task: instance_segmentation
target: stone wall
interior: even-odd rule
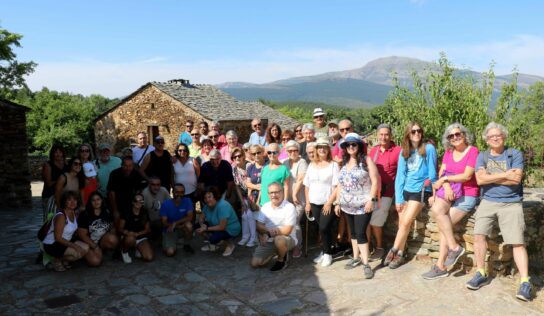
[[[30,176],[27,155],[28,157],[28,147],[26,133],[26,111],[24,107],[6,106],[1,105],[0,108],[0,135],[2,135],[2,149],[0,153],[0,206],[17,207],[31,205],[31,195]]]
[[[529,258],[530,271],[544,271],[544,220],[544,191],[536,189],[526,189],[523,205],[526,226],[525,237]],[[439,253],[439,233],[438,226],[431,216],[428,209],[424,209],[418,216],[408,237],[407,250],[409,258],[415,257],[419,260],[435,260]],[[512,274],[517,270],[513,259],[511,246],[504,245],[497,225],[496,224],[488,241],[488,252],[486,256],[486,262],[489,270],[501,275]],[[454,227],[456,240],[466,249],[466,253],[459,261],[465,270],[470,270],[475,266],[474,249],[473,244],[474,212]],[[391,248],[398,226],[398,216],[396,210],[392,206],[384,231],[384,238]]]

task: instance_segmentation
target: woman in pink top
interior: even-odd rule
[[[442,138],[443,145],[446,149],[439,172],[440,177],[433,185],[435,193],[429,202],[432,203],[432,212],[439,227],[440,235],[440,248],[439,257],[435,265],[433,265],[430,271],[422,275],[426,279],[435,279],[448,276],[447,267],[453,266],[466,250],[454,239],[453,226],[472,211],[478,202],[479,190],[474,174],[477,157],[479,152],[477,148],[471,145],[473,141],[473,136],[464,126],[458,123],[454,123],[447,127]]]

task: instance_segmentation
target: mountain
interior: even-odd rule
[[[407,57],[392,56],[374,60],[359,68],[350,70],[331,72],[310,76],[295,77],[262,84],[257,84],[242,82],[229,82],[218,85],[220,89],[242,100],[255,100],[261,98],[278,101],[312,101],[351,107],[370,107],[383,103],[389,91],[393,89],[392,74],[395,74],[402,85],[411,86],[412,82],[411,74],[415,71],[423,77],[429,70],[436,71],[440,68],[437,64]],[[539,81],[544,81],[543,77],[532,75],[518,74],[518,86],[524,89]],[[498,92],[502,85],[511,81],[513,75],[496,76],[494,87]],[[482,78],[481,73],[465,69],[460,69],[455,72],[461,76],[471,76],[478,80]]]

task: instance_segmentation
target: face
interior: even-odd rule
[[[200,124],[199,127],[201,136],[202,135],[207,135],[208,133],[208,127],[204,124]]]
[[[291,141],[291,137],[289,135],[286,135],[282,136],[282,144],[286,144],[290,139]]]
[[[212,124],[211,126],[211,130],[218,132],[219,132],[220,128],[219,124]]]
[[[255,120],[251,122],[252,126],[252,129],[257,132],[260,132],[262,128],[262,124],[260,120]]]
[[[382,128],[377,131],[377,134],[380,145],[385,146],[390,144],[391,140],[391,136],[390,132],[388,128]]]
[[[324,115],[320,115],[318,116],[314,116],[313,119],[316,124],[321,126],[324,122]]]
[[[306,152],[308,156],[311,161],[315,160],[316,154],[316,148],[314,147],[309,147],[311,148],[307,148]]]
[[[358,150],[358,144],[355,142],[350,142],[346,144],[346,150],[348,154],[353,155],[357,154]]]
[[[72,171],[76,172],[76,173],[80,172],[82,167],[82,163],[81,160],[77,159],[75,159],[72,164]]]
[[[140,147],[147,146],[148,141],[147,139],[147,135],[144,133],[140,133],[137,135],[138,139],[138,144]]]
[[[320,145],[316,146],[318,156],[321,158],[323,158],[327,157],[328,153],[330,149],[329,146],[325,145]]]
[[[102,198],[100,196],[96,195],[95,194],[91,200],[91,204],[92,202],[93,209],[100,209],[102,205]]]
[[[179,145],[181,146],[178,146],[176,151],[180,157],[184,158],[189,156],[189,151],[187,147],[183,145]]]
[[[268,146],[267,151],[267,155],[270,161],[277,161],[278,159],[279,151],[279,147],[275,144]]]
[[[227,136],[226,138],[227,144],[232,145],[236,145],[238,140],[239,139],[235,136]]]
[[[178,200],[182,198],[185,194],[185,189],[181,186],[176,186],[174,189],[174,199],[178,199]]]
[[[232,161],[237,162],[235,163],[239,164],[243,163],[244,159],[244,153],[237,151],[231,156]]]
[[[66,200],[65,204],[65,208],[74,210],[77,206],[77,202],[76,198],[72,197],[68,197]]]
[[[283,200],[284,196],[283,188],[281,186],[277,185],[273,185],[268,188],[268,195],[270,199],[270,200],[274,206],[279,206]]]
[[[191,136],[193,143],[199,143],[200,135],[200,133],[198,131],[194,130],[192,131],[191,132]]]
[[[501,131],[500,129],[494,128],[488,131],[486,135],[486,141],[490,148],[499,149],[504,147],[504,136]]]
[[[143,206],[144,200],[142,196],[138,195],[136,196],[135,196],[132,203],[134,208],[139,209]]]
[[[299,126],[295,128],[295,136],[298,140],[299,139],[303,137],[302,132],[302,128],[303,127]]]
[[[149,181],[149,190],[152,192],[150,193],[156,194],[160,191],[161,183],[159,179],[153,179]]]
[[[133,170],[134,168],[133,161],[129,160],[124,160],[121,167],[124,174],[126,175],[130,174]]]
[[[418,125],[413,125],[410,132],[410,139],[412,142],[416,142],[418,143],[421,141],[423,132],[420,126]]]
[[[207,192],[204,196],[204,201],[209,207],[213,207],[215,206],[217,202],[212,193],[211,192]]]
[[[100,157],[102,161],[106,162],[110,160],[110,157],[111,153],[110,149],[106,148],[100,152]]]
[[[205,153],[209,153],[212,148],[212,147],[213,146],[208,143],[204,143],[206,144],[202,145],[202,149]]]
[[[86,146],[82,146],[79,151],[81,156],[82,157],[86,157],[87,159],[90,155],[90,148]]]
[[[299,150],[295,147],[289,147],[291,148],[287,148],[287,151],[289,159],[294,160],[299,158]]]
[[[254,160],[256,160],[261,161],[263,157],[263,151],[260,149],[252,149],[251,148],[250,153]]]
[[[186,131],[190,133],[191,132],[193,128],[193,124],[191,123],[186,123],[185,128],[186,126]]]
[[[307,129],[303,133],[305,140],[309,142],[314,140],[315,131]]]
[[[339,132],[343,139],[348,133],[350,133],[352,130],[352,128],[350,124],[346,122],[341,122],[338,127]]]
[[[279,137],[279,131],[277,127],[274,127],[270,129],[270,130],[272,137],[276,138]]]
[[[212,141],[215,145],[218,141],[219,135],[216,131],[211,131],[208,134],[208,136]]]
[[[338,135],[339,132],[338,127],[337,125],[330,125],[328,129],[329,133],[329,136],[333,137],[337,135]]]
[[[155,147],[159,149],[163,149],[165,144],[165,141],[163,140],[155,140]]]
[[[447,138],[451,145],[454,147],[464,144],[465,144],[465,136],[463,132],[458,128],[454,128],[448,135]]]
[[[53,154],[54,159],[57,160],[62,160],[64,156],[63,155],[62,151],[60,149],[56,149]]]
[[[217,167],[218,169],[221,162],[221,157],[219,156],[217,157],[210,157],[210,159],[209,160],[213,168],[217,169]]]

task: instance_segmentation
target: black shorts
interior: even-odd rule
[[[418,192],[414,193],[413,192],[403,191],[403,196],[405,201],[416,201],[422,203],[423,203],[428,206],[429,206],[428,201],[432,194],[431,192],[425,191],[424,192],[422,196],[422,192]]]
[[[44,248],[44,251],[49,255],[55,258],[60,258],[64,257],[65,252],[68,247],[59,243],[60,242],[55,242],[52,244],[43,244]]]

